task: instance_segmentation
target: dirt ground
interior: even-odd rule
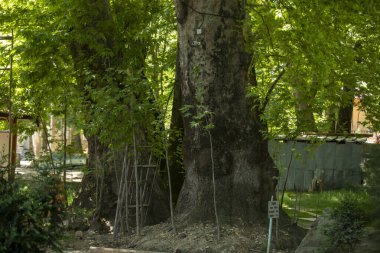
[[[112,234],[106,234],[100,235],[93,232],[91,230],[83,233],[79,232],[68,232],[63,242],[63,248],[65,252],[80,253],[88,252],[89,247],[102,247],[146,250],[173,253],[253,253],[266,252],[267,238],[267,229],[261,226],[241,227],[224,225],[221,230],[221,239],[217,240],[217,232],[214,224],[198,224],[178,226],[176,234],[168,223],[164,223],[143,228],[140,237],[134,234],[121,236],[115,239]],[[281,230],[277,241],[274,234],[272,252],[283,253],[293,252],[304,235],[305,231],[288,227]]]
[[[99,247],[156,251],[172,253],[265,253],[267,242],[267,227],[258,226],[244,227],[229,226],[223,225],[221,232],[221,238],[218,242],[216,229],[213,224],[195,224],[188,226],[178,226],[175,234],[169,223],[164,223],[143,228],[140,237],[134,234],[130,235],[124,235],[116,238],[111,234],[98,234],[89,229],[87,232],[70,231],[66,233],[62,242],[64,252],[69,253],[88,253],[90,247]],[[287,253],[294,252],[307,231],[288,226],[282,228],[278,237],[278,241],[274,235],[271,253]],[[380,229],[371,227],[367,227],[364,232],[361,242],[356,246],[355,252],[377,253],[380,252]]]
[[[143,228],[140,237],[134,234],[124,235],[116,238],[111,234],[98,234],[92,230],[82,231],[66,231],[62,243],[62,249],[68,253],[87,253],[90,247],[105,247],[112,248],[148,250],[172,253],[227,253],[231,252],[242,253],[251,253],[266,252],[267,238],[267,234],[268,228],[260,225],[250,227],[223,225],[221,229],[221,239],[217,240],[217,231],[214,224],[207,224],[177,225],[176,234],[169,223],[162,223],[160,224]],[[305,234],[305,231],[289,227],[282,228],[277,241],[274,234],[272,252],[280,253],[293,252]],[[32,179],[35,175],[34,171],[26,167],[17,168],[17,174],[20,178],[27,179]],[[83,176],[80,171],[68,171],[68,182],[80,182]]]

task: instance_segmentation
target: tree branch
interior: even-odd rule
[[[259,15],[262,20],[263,23],[266,29],[267,34],[269,41],[269,43],[272,49],[274,48],[272,39],[269,27],[265,20],[264,16],[258,11],[257,10],[253,8],[252,10]]]
[[[264,111],[266,107],[269,102],[270,96],[272,93],[275,87],[279,81],[285,73],[286,69],[284,67],[277,77],[272,83],[266,95],[263,103],[261,107],[261,110]]]

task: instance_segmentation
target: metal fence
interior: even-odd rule
[[[280,141],[269,141],[269,151],[277,167],[280,171],[279,185],[281,190],[286,182],[285,190],[297,190],[304,191],[311,190],[315,187],[323,187],[323,190],[334,189],[351,186],[358,186],[362,184],[362,166],[364,159],[364,153],[365,145],[371,144],[351,143],[342,143],[332,142],[316,143],[293,141],[282,142]]]

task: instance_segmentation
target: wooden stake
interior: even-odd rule
[[[165,144],[165,148],[164,146],[165,151],[166,165],[168,177],[169,189],[170,212],[171,216],[171,223],[174,233],[176,233],[176,229],[174,221],[173,201],[172,192],[171,178],[170,171],[168,155],[168,149],[166,143]]]
[[[132,132],[133,136],[133,143],[134,161],[134,167],[136,184],[135,188],[136,208],[136,231],[137,235],[140,235],[140,219],[139,204],[140,206],[139,199],[140,196],[139,191],[139,180],[138,175],[137,160],[136,141],[135,132],[133,128]]]

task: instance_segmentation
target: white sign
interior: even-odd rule
[[[278,201],[268,201],[268,218],[279,218],[279,205]]]

